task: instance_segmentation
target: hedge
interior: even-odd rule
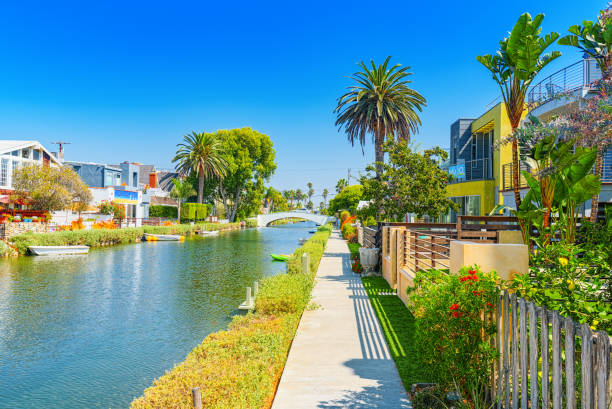
[[[178,216],[178,211],[177,207],[173,206],[163,205],[151,205],[149,208],[149,217],[156,217],[176,219]]]
[[[28,246],[41,246],[50,245],[54,246],[67,245],[86,245],[92,247],[96,247],[108,245],[131,243],[141,240],[144,233],[159,234],[172,234],[189,235],[199,229],[220,231],[240,228],[240,222],[222,224],[204,223],[191,225],[189,224],[174,224],[170,226],[147,226],[131,228],[115,229],[101,229],[66,231],[62,231],[47,233],[27,233],[11,237],[9,240],[16,248],[20,254],[26,254],[28,250]]]
[[[310,262],[311,272],[315,272],[321,258],[324,252],[325,246],[330,235],[332,228],[330,224],[319,228],[317,232],[301,247],[295,250],[292,257],[287,261],[287,269],[289,273],[297,273],[301,272],[301,257],[303,253],[308,252],[310,255]]]
[[[192,408],[191,387],[200,386],[204,406],[208,409],[232,408],[241,409],[270,408],[301,316],[309,301],[315,274],[314,268],[311,274],[282,274],[263,279],[256,300],[256,312],[234,319],[228,330],[211,334],[187,356],[186,360],[155,381],[151,387],[145,390],[144,395],[131,403],[130,409],[169,408]],[[331,225],[319,229],[301,248],[296,250],[291,260],[298,259],[305,250],[311,252],[311,259],[318,265],[331,230]]]
[[[212,209],[212,205],[208,204],[192,203],[183,203],[181,206],[181,219],[186,220],[204,220],[210,213]]]

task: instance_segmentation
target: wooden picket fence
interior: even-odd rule
[[[551,311],[504,291],[500,297],[495,315],[486,319],[494,319],[497,327],[497,336],[489,340],[500,353],[499,360],[496,364],[492,376],[491,383],[492,391],[497,400],[496,409],[550,409],[610,409],[611,400],[610,367],[611,340],[605,331],[593,332],[587,324],[580,325],[568,318],[560,316],[559,311]]]

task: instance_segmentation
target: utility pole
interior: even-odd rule
[[[63,150],[64,145],[71,144],[70,142],[63,141],[59,141],[57,142],[52,142],[52,144],[54,144],[59,145],[58,154],[58,161],[59,159],[62,163],[64,159],[64,148]]]
[[[350,186],[351,174],[351,168],[348,168],[347,177],[347,186]]]

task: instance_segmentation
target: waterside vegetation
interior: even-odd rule
[[[256,312],[234,318],[228,330],[211,334],[187,356],[186,360],[176,366],[154,382],[153,386],[145,390],[144,395],[132,402],[131,409],[167,408],[192,408],[191,389],[196,386],[200,387],[204,407],[212,409],[230,408],[241,409],[270,408],[293,339],[301,316],[308,304],[316,270],[331,232],[331,226],[322,226],[301,248],[297,249],[288,264],[288,273],[263,279],[256,301]],[[311,263],[311,274],[302,274],[300,268],[301,255],[306,251],[310,253]]]

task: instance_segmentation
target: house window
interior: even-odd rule
[[[1,160],[0,169],[0,185],[4,186],[8,186],[8,172],[9,160],[4,158]]]
[[[18,158],[19,154],[19,151],[17,150],[13,151],[11,153],[12,156],[17,156]]]
[[[33,150],[33,159],[36,161],[40,160],[40,151],[38,150]]]
[[[22,157],[28,159],[30,156],[30,150],[28,149],[22,149]]]
[[[114,172],[110,171],[105,171],[104,187],[105,186],[111,186],[115,185],[115,176]]]

